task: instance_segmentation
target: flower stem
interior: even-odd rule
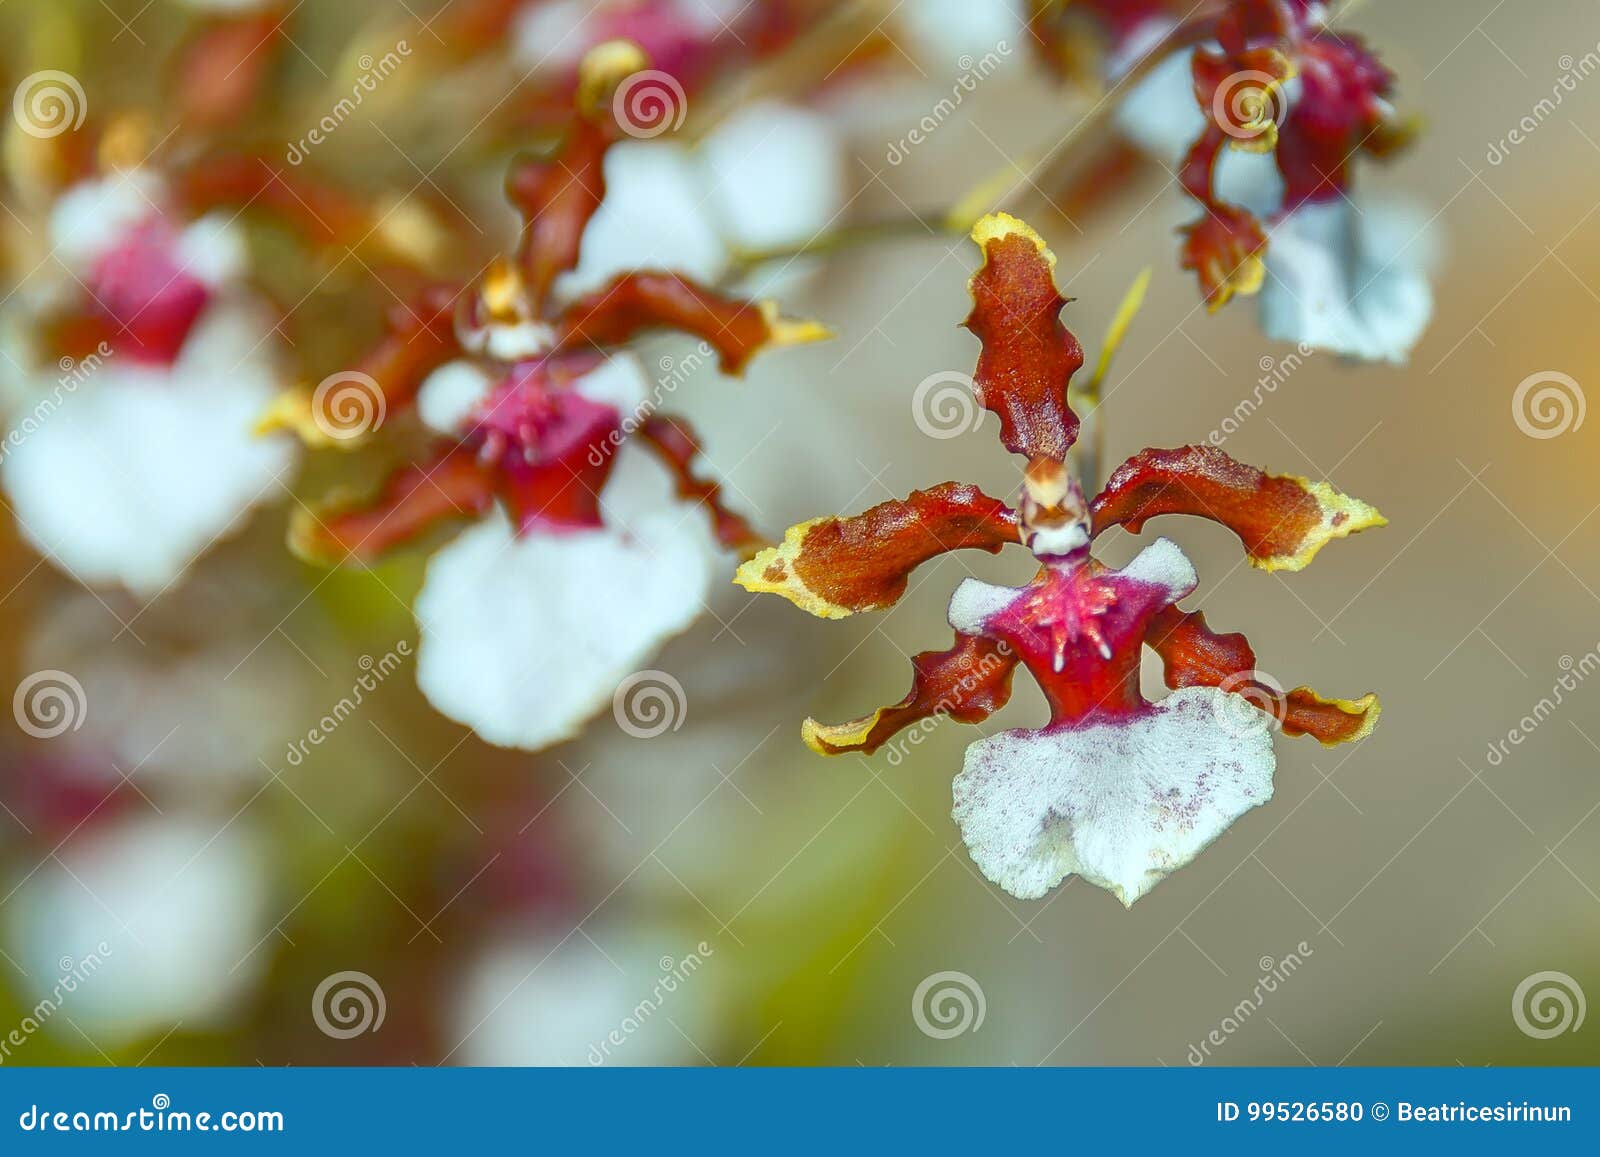
[[[905,238],[964,235],[965,229],[956,230],[949,227],[944,214],[911,214],[846,225],[832,231],[819,233],[804,241],[788,244],[754,248],[735,248],[732,254],[734,262],[742,267],[747,268],[770,261],[837,252],[859,245]]]

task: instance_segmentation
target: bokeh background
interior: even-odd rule
[[[1560,371],[1589,392],[1600,379],[1600,78],[1585,76],[1497,162],[1490,150],[1600,44],[1600,10],[1582,0],[1374,0],[1347,13],[1399,76],[1399,99],[1425,126],[1410,152],[1360,173],[1363,190],[1418,204],[1438,260],[1436,317],[1407,366],[1359,366],[1308,356],[1227,441],[1241,461],[1327,480],[1383,509],[1390,527],[1336,544],[1300,575],[1253,572],[1218,527],[1173,527],[1203,577],[1195,600],[1217,629],[1247,631],[1265,672],[1336,695],[1380,692],[1385,714],[1371,739],[1343,749],[1280,739],[1276,796],[1130,910],[1076,880],[1036,904],[1011,900],[975,871],[949,817],[951,779],[974,732],[946,722],[903,758],[814,757],[797,737],[802,717],[849,718],[902,694],[911,652],[945,644],[944,601],[961,576],[1020,582],[1019,559],[962,556],[930,564],[891,612],[827,624],[727,584],[700,621],[652,661],[684,689],[674,728],[639,739],[604,711],[578,740],[535,755],[494,749],[428,708],[405,664],[302,760],[289,753],[376,660],[416,641],[409,608],[427,553],[406,551],[371,572],[316,570],[285,552],[286,495],[153,603],[78,585],[35,555],[0,518],[0,691],[45,668],[71,672],[86,692],[82,726],[47,740],[0,728],[0,1032],[23,1022],[65,969],[105,943],[100,970],[5,1058],[5,1064],[557,1063],[692,1064],[1564,1064],[1600,1061],[1600,1024],[1541,1039],[1519,1029],[1513,994],[1534,973],[1565,973],[1570,996],[1600,991],[1600,681],[1583,682],[1501,759],[1488,753],[1600,645],[1599,418],[1534,438],[1514,418],[1512,394],[1529,375]],[[828,321],[837,340],[760,359],[741,383],[703,371],[675,392],[731,493],[767,531],[955,477],[1007,494],[1016,478],[991,429],[931,439],[914,422],[912,391],[933,373],[971,370],[977,344],[961,329],[971,244],[932,233],[846,248],[783,271],[788,310]],[[849,219],[944,208],[977,179],[1069,129],[1096,100],[1046,78],[1005,18],[912,0],[865,6],[872,51],[850,44],[817,86],[767,76],[769,89],[821,112],[836,128]],[[1008,201],[1052,242],[1072,304],[1065,317],[1092,352],[1137,270],[1155,269],[1148,301],[1122,349],[1102,413],[1111,463],[1142,447],[1203,440],[1293,347],[1263,339],[1247,301],[1209,315],[1176,265],[1174,229],[1190,212],[1158,164],[1089,206],[1055,204],[1023,187]],[[496,200],[498,173],[533,121],[485,121],[471,110],[508,74],[467,64],[379,101],[317,159],[347,182],[439,196],[507,244],[515,222]],[[137,103],[162,85],[161,62],[192,16],[181,5],[13,0],[0,9],[9,81],[70,54],[93,104]],[[360,42],[432,15],[438,4],[299,4],[269,133],[313,111]],[[255,242],[295,311],[296,348],[314,366],[374,327],[363,262],[297,254],[269,232]],[[1016,50],[899,164],[887,152],[986,50],[1006,38]],[[383,1005],[382,1024],[343,1036],[317,1010],[349,972]],[[382,474],[371,456],[315,455],[293,486],[300,499]],[[693,97],[686,138],[763,93],[726,84]],[[982,733],[1041,720],[1039,695],[1024,681]],[[1136,545],[1119,533],[1106,558],[1121,563]]]

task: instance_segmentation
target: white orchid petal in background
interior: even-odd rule
[[[672,480],[643,450],[624,443],[602,498],[604,529],[537,529],[517,537],[504,514],[498,512],[463,532],[433,557],[415,608],[420,630],[417,682],[436,708],[494,744],[536,749],[571,737],[611,699],[620,681],[639,668],[664,641],[688,627],[702,610],[718,555],[702,510],[672,497]]]
[[[269,321],[261,309],[243,302],[220,302],[201,316],[178,361],[170,369],[110,360],[92,371],[8,450],[0,471],[22,532],[37,549],[87,584],[120,584],[139,594],[153,595],[175,581],[203,551],[235,528],[251,507],[277,498],[297,455],[288,439],[260,439],[251,432],[256,419],[283,385]]]
[[[69,1043],[80,1042],[67,1021],[75,1023],[93,1045],[106,1049],[181,1023],[193,1031],[219,1026],[238,1011],[238,1001],[259,975],[263,958],[255,951],[266,935],[266,866],[247,820],[172,813],[111,820],[86,827],[21,886],[7,908],[10,953],[25,963],[27,988],[39,999],[51,993],[59,977],[95,955],[95,967],[64,1002],[63,1016],[45,1022]]]
[[[1414,208],[1366,202],[1353,203],[1342,198],[1298,207],[1272,226],[1266,260],[1268,276],[1260,294],[1261,323],[1268,336],[1362,360],[1404,363],[1431,320],[1434,299],[1429,276],[1435,247],[1424,214]]]
[[[705,1063],[714,1053],[720,1033],[720,1006],[731,994],[712,945],[677,927],[649,922],[625,927],[601,925],[590,931],[577,929],[562,936],[552,931],[532,930],[513,933],[478,950],[461,980],[453,1023],[464,1064],[505,1066],[678,1065]]]

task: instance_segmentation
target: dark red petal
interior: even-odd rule
[[[1275,476],[1240,463],[1213,446],[1188,446],[1175,449],[1146,449],[1123,463],[1090,505],[1095,534],[1117,524],[1137,533],[1150,518],[1166,514],[1189,514],[1212,519],[1233,531],[1242,540],[1252,565],[1267,570],[1301,570],[1328,541],[1387,523],[1372,506],[1334,490],[1329,484],[1294,476]]]
[[[1363,738],[1372,732],[1381,713],[1381,705],[1373,692],[1357,700],[1326,699],[1304,686],[1285,692],[1256,678],[1256,657],[1244,635],[1237,633],[1221,635],[1209,631],[1202,612],[1184,612],[1173,605],[1157,615],[1149,627],[1145,641],[1161,656],[1167,686],[1173,689],[1194,686],[1218,687],[1238,695],[1277,718],[1288,736],[1311,735],[1326,747]]]
[[[1225,305],[1236,294],[1255,295],[1264,283],[1266,270],[1264,256],[1267,245],[1266,235],[1257,219],[1245,209],[1226,203],[1207,207],[1203,216],[1181,230],[1184,238],[1181,249],[1180,267],[1196,273],[1209,310],[1213,312]]]
[[[177,197],[189,213],[197,215],[216,208],[248,209],[268,213],[314,245],[357,244],[369,233],[376,221],[369,207],[330,184],[316,180],[303,169],[286,169],[260,154],[236,153],[207,156],[177,173],[175,185]]]
[[[541,314],[553,281],[561,273],[576,267],[583,234],[606,193],[602,162],[612,139],[601,125],[585,117],[578,117],[563,148],[550,160],[521,160],[510,168],[506,183],[507,196],[524,219],[517,257],[535,314]]]
[[[460,353],[454,332],[453,320],[460,289],[454,285],[436,285],[423,290],[412,302],[392,306],[387,314],[385,335],[357,364],[356,369],[377,381],[391,407],[409,404],[431,371]]]
[[[621,275],[608,286],[572,303],[555,322],[558,346],[571,347],[589,343],[599,346],[621,344],[644,330],[666,327],[700,337],[717,351],[723,372],[739,374],[750,359],[761,349],[817,340],[830,336],[822,326],[780,318],[773,302],[755,303],[722,295],[676,273],[642,272]]]
[[[1040,236],[1022,221],[1001,212],[981,218],[970,234],[984,252],[984,262],[968,283],[974,306],[964,324],[983,344],[974,377],[974,389],[980,404],[1000,417],[1002,443],[1013,453],[1064,460],[1077,435],[1079,420],[1067,405],[1068,382],[1084,361],[1080,345],[1058,318],[1065,303],[1053,280],[1055,258]]]
[[[233,125],[254,105],[277,61],[283,47],[282,26],[286,17],[272,4],[263,11],[208,19],[189,35],[177,53],[171,75],[174,90],[172,96],[183,130],[212,131]]]
[[[678,497],[705,504],[712,517],[714,530],[719,543],[747,559],[768,546],[767,540],[756,531],[744,517],[733,512],[723,504],[720,483],[697,477],[693,471],[694,459],[701,453],[698,438],[683,419],[653,414],[641,424],[637,433],[671,469],[677,480]]]
[[[819,518],[789,528],[782,544],[764,550],[739,568],[734,581],[751,591],[777,593],[817,617],[836,618],[893,605],[905,593],[909,574],[922,563],[947,552],[971,547],[997,553],[1004,544],[1019,542],[1016,515],[1006,504],[965,483],[948,482],[902,499],[886,501],[856,516]]]
[[[870,755],[899,731],[919,721],[944,714],[964,723],[978,723],[1005,705],[1010,696],[1012,677],[1018,659],[1005,644],[980,636],[958,635],[951,650],[919,652],[912,660],[914,671],[912,688],[900,702],[856,720],[837,725],[824,725],[808,717],[801,730],[805,743],[820,754],[832,755],[855,751]]]
[[[1218,204],[1212,190],[1212,177],[1218,159],[1227,140],[1227,136],[1218,125],[1208,120],[1203,132],[1190,146],[1183,159],[1178,173],[1180,184],[1189,195],[1204,205],[1210,206]]]
[[[482,515],[490,509],[495,495],[493,472],[469,449],[453,446],[428,463],[408,465],[391,475],[376,498],[366,504],[333,503],[317,512],[299,508],[292,517],[289,535],[290,550],[305,560],[331,566],[348,561],[370,562],[392,547],[413,540],[441,521]]]
[[[296,432],[308,445],[352,449],[363,442],[361,435],[378,426],[369,418],[386,416],[411,403],[429,373],[461,353],[452,327],[459,287],[439,284],[421,292],[412,302],[392,307],[387,315],[385,335],[349,369],[337,371],[323,380],[336,388],[322,390],[309,386],[293,388],[278,397],[256,426],[259,434],[281,429]],[[349,390],[358,390],[364,398],[362,429],[350,429],[348,416],[338,412]]]

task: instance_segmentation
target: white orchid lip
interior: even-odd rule
[[[1243,813],[1270,800],[1275,762],[1269,716],[1256,711],[1254,719],[1229,710],[1228,693],[1216,688],[1194,687],[1176,691],[1138,714],[1084,726],[1008,731],[972,745],[954,785],[954,818],[977,865],[986,876],[1020,899],[1038,899],[1072,873],[1109,890],[1128,907],[1168,874],[1190,862]]]
[[[1228,689],[1189,686],[1151,704],[1140,695],[1138,662],[1152,617],[1192,592],[1198,582],[1194,567],[1174,542],[1159,538],[1119,572],[1093,563],[1052,563],[1027,587],[1012,590],[968,578],[952,597],[949,620],[961,634],[986,636],[1010,646],[1038,681],[1052,707],[1052,724],[1040,730],[1012,730],[971,745],[954,787],[954,817],[980,871],[1019,899],[1038,898],[1073,873],[1109,890],[1130,905],[1167,874],[1190,861],[1243,812],[1272,797],[1272,716],[1252,709],[1233,711]],[[1067,490],[1032,485],[1026,498],[1048,502],[1066,498]]]
[[[254,438],[251,428],[259,415],[285,387],[270,317],[258,303],[232,297],[214,302],[199,315],[171,366],[144,364],[117,356],[95,366],[47,418],[7,450],[0,474],[23,535],[56,564],[87,584],[119,584],[140,595],[153,595],[172,585],[207,548],[240,527],[249,509],[277,496],[298,454],[289,440]]]
[[[506,515],[497,512],[464,532],[433,556],[414,608],[421,631],[417,674],[419,685],[434,707],[496,745],[534,750],[574,737],[588,719],[609,704],[620,681],[638,669],[664,640],[687,628],[698,615],[708,592],[717,553],[704,520],[691,517],[694,506],[674,497],[663,467],[631,442],[623,442],[602,496],[603,526],[518,535]]]

